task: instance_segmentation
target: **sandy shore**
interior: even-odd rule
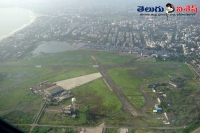
[[[38,16],[32,11],[30,9],[29,11],[31,14],[32,20],[28,23],[23,25],[19,28],[4,36],[0,38],[0,41],[13,35],[17,32],[25,28],[33,23]]]

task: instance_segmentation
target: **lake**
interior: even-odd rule
[[[65,42],[56,42],[52,41],[50,42],[42,42],[42,44],[37,47],[32,53],[34,55],[40,55],[42,53],[54,53],[63,52],[71,50],[76,50],[78,49]]]

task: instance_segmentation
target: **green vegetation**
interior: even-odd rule
[[[17,110],[13,111],[1,117],[10,123],[19,124],[31,124],[33,120],[33,116],[35,115],[28,113],[30,112],[25,112],[27,113],[20,111]]]
[[[145,86],[144,91],[148,92],[152,92],[152,88],[146,87]]]
[[[132,56],[125,56],[118,54],[120,53],[114,52],[96,52],[92,54],[101,64],[108,65],[119,65],[130,61],[134,59],[134,57]]]
[[[187,64],[188,67],[195,77],[198,77],[198,74],[193,70],[192,66],[188,65]]]
[[[130,133],[184,133],[182,131],[184,130],[180,129],[173,129],[175,130],[169,129],[164,130],[166,129],[132,129]]]
[[[40,127],[36,126],[33,130],[32,133],[49,133],[47,132],[51,131],[52,128],[50,127]]]
[[[19,125],[15,127],[19,129],[20,129],[20,130],[25,132],[28,133],[30,131],[31,127],[32,126],[26,125]]]
[[[186,82],[184,83],[184,87],[188,89],[189,90],[195,90],[199,88],[199,84],[197,80],[190,79],[186,80]]]
[[[198,114],[199,104],[200,106],[199,101],[200,99],[198,95],[200,94],[198,81],[195,80],[191,78],[185,79],[187,80],[182,81],[181,78],[177,78],[184,84],[181,88],[171,88],[169,84],[169,86],[167,86],[163,84],[163,87],[160,83],[159,87],[158,84],[156,85],[158,90],[161,91],[167,95],[167,100],[171,101],[169,102],[170,106],[166,105],[169,103],[165,102],[161,103],[161,106],[165,107],[163,108],[165,112],[169,112],[173,113],[176,117],[176,121],[173,124],[177,126],[182,126],[186,124],[188,124],[194,121],[199,118],[199,112]],[[184,115],[186,114],[191,114],[189,115]],[[179,80],[174,80],[177,81]],[[172,119],[174,119],[173,117]]]
[[[125,95],[129,95],[140,96],[142,95],[142,92],[134,90],[128,89],[123,89],[122,91]]]
[[[200,127],[200,121],[195,121],[197,122],[194,122],[190,124],[189,123],[189,127],[188,125],[184,130],[183,128],[182,133],[190,133],[194,131],[198,128]]]
[[[75,51],[70,51],[58,53],[51,54],[49,53],[45,53],[41,55],[36,57],[30,56],[24,58],[17,61],[9,61],[4,63],[4,65],[14,66],[19,65],[34,65],[32,66],[39,65],[47,66],[51,65],[55,66],[62,65],[91,65],[93,64],[92,60],[90,56],[90,54],[88,54],[86,50],[73,50]]]
[[[180,66],[181,67],[186,71],[188,75],[186,76],[195,76],[194,72],[195,73],[192,69],[189,68],[187,64],[181,63],[179,64]]]
[[[158,66],[156,67],[150,67],[152,66],[133,68],[116,68],[108,70],[108,73],[118,86],[130,88],[134,88],[135,89],[146,82],[147,83],[152,83],[158,81],[164,80],[168,80],[172,78],[173,77],[178,77],[187,74],[183,69],[175,67],[163,68]],[[163,71],[164,70],[166,71]]]
[[[160,54],[156,59],[156,61],[162,61],[160,62],[165,61],[174,61],[183,62],[187,61],[188,63],[189,59],[191,62],[191,57],[187,57],[183,55],[178,56],[172,55],[171,55],[168,57],[162,57]],[[176,52],[180,53],[184,53],[183,52],[182,46],[178,46],[177,48],[176,46]],[[167,50],[170,50],[172,52],[175,50],[169,49]]]
[[[136,68],[119,68],[109,69],[107,72],[117,85],[126,88],[130,88],[128,89],[123,89],[122,91],[126,96],[129,101],[137,108],[142,108],[145,104],[142,99],[142,94],[137,94],[138,92],[134,89],[138,89],[140,85],[147,83],[152,83],[160,81],[163,81],[182,76],[192,77],[193,75],[189,69],[188,68],[186,64],[173,62],[138,62],[133,66]],[[197,87],[196,81],[192,81],[195,83],[189,82],[195,87]],[[136,97],[135,95],[140,95],[140,97]]]
[[[144,100],[144,98],[142,92],[131,89],[122,89],[122,91],[130,102],[135,108],[142,108],[146,103]]]
[[[162,126],[163,124],[162,120],[159,120],[152,117],[138,117],[140,116],[136,117],[132,116],[128,111],[121,110],[112,115],[107,118],[107,124],[111,125],[120,126],[132,126],[141,127],[156,126],[154,127]]]
[[[138,109],[143,107],[145,103],[141,90],[139,91],[140,85],[147,84],[155,84],[155,82],[165,81],[179,77],[185,77],[186,79],[183,83],[182,88],[158,87],[166,94],[171,106],[164,108],[164,111],[174,113],[177,119],[174,123],[175,126],[181,126],[192,122],[199,118],[200,102],[199,94],[200,94],[198,81],[194,80],[194,72],[184,63],[162,61],[158,62],[149,60],[145,60],[132,64],[132,67],[120,67],[120,65],[126,63],[131,65],[131,61],[136,58],[132,56],[127,56],[114,52],[105,52],[81,50],[77,50],[75,51],[69,51],[61,53],[49,54],[45,54],[35,57],[31,57],[31,55],[17,61],[0,62],[0,86],[1,90],[0,97],[0,105],[1,117],[11,123],[31,123],[40,106],[43,102],[43,98],[36,95],[29,90],[30,86],[34,85],[46,80],[54,82],[98,72],[98,69],[89,67],[88,66],[95,64],[91,57],[93,56],[103,65],[117,65],[118,68],[109,69],[107,72],[116,84],[122,88],[121,90],[126,97],[134,107]],[[114,92],[109,90],[102,80],[101,78],[71,90],[78,103],[76,115],[78,116],[74,119],[63,116],[57,112],[51,112],[45,111],[42,116],[39,122],[42,124],[53,124],[76,125],[90,125],[95,126],[106,119],[107,124],[121,126],[121,125],[132,126],[162,126],[162,121],[149,117],[134,117],[127,112],[122,110],[122,104]],[[36,127],[33,132],[48,132],[52,133],[57,132],[75,132],[67,128]],[[72,103],[69,98],[54,107],[60,108],[61,105],[68,105]],[[156,94],[151,92],[151,88],[143,88],[147,92],[151,94],[153,100],[156,98]],[[25,131],[29,130],[30,126],[18,126]],[[35,68],[36,65],[42,65],[42,68]],[[192,130],[198,126],[195,124],[191,128]],[[52,108],[50,104],[47,108]],[[185,131],[191,131],[189,128]]]
[[[127,96],[126,96],[130,103],[137,109],[139,109],[143,107],[146,103],[146,101],[145,101],[143,96],[139,96],[129,95]]]
[[[70,128],[53,128],[47,133],[76,133],[76,131],[74,129]]]
[[[132,116],[128,113],[121,110],[108,117],[107,124],[111,125],[122,126],[123,124],[127,124],[129,121],[129,120]],[[131,123],[128,124],[131,125]]]
[[[131,133],[135,133],[136,130],[135,129],[131,129],[130,132]]]
[[[117,133],[117,129],[115,129],[107,128],[106,131],[106,133]]]
[[[110,76],[118,86],[130,88],[135,88],[139,86],[137,85],[141,82],[139,80],[135,81],[134,82],[128,71],[129,69],[129,71],[133,71],[137,69],[135,68],[113,68],[115,69],[110,69],[107,71]]]
[[[52,69],[50,68],[36,68],[26,67],[22,68],[18,67],[11,67],[11,68],[4,66],[5,67],[1,67],[0,72],[1,73],[4,75],[4,80],[1,82],[0,87],[2,89],[15,84],[20,83],[24,81],[27,81],[27,79],[32,79],[40,76],[44,74],[52,71]]]
[[[29,110],[37,110],[40,105],[41,101],[42,100],[37,98],[39,97],[37,96],[30,91],[28,86],[24,86],[23,87],[24,88],[19,88],[23,86],[21,84],[21,86],[17,87],[13,87],[12,90],[8,90],[1,92],[0,103],[0,110],[15,109],[17,106],[20,107],[22,106]],[[30,105],[32,104],[34,103],[34,107]]]
[[[80,104],[80,109],[77,110],[77,118],[73,119],[72,118],[68,119],[66,116],[66,118],[62,117],[61,119],[61,114],[54,114],[45,112],[40,121],[40,123],[45,124],[58,124],[79,125],[96,125],[102,122],[103,118],[110,115],[119,110],[122,108],[122,104],[118,98],[113,91],[110,91],[104,83],[102,79],[98,79],[96,80],[71,90],[72,93],[77,100],[77,103]],[[64,103],[68,103],[67,101]]]
[[[0,103],[0,110],[5,110],[19,108],[17,107],[21,108],[21,107],[25,108],[25,112],[31,112],[31,115],[34,116],[36,116],[35,115],[39,109],[43,100],[42,101],[42,97],[39,97],[29,90],[30,86],[41,82],[42,81],[48,80],[52,82],[53,82],[66,79],[84,75],[93,73],[98,72],[97,69],[93,68],[79,68],[75,69],[71,68],[68,68],[64,69],[53,70],[49,72],[43,72],[41,75],[38,71],[38,74],[35,74],[36,76],[38,75],[38,77],[28,79],[24,80],[24,82],[17,84],[19,82],[15,81],[14,83],[18,85],[13,86],[10,84],[11,86],[7,89],[1,92]],[[10,123],[18,123],[22,121],[24,121],[24,117],[22,117],[18,118],[18,114],[14,113],[10,116],[13,116],[11,121],[13,121]],[[8,119],[9,115],[5,115],[4,118],[7,119]],[[17,75],[18,74],[16,70],[16,73],[13,73],[13,75]],[[31,74],[31,70],[30,68],[30,72]],[[14,116],[17,115],[16,117]],[[27,122],[22,122],[25,123]]]
[[[32,66],[41,65],[46,67],[53,66],[59,66],[63,65],[72,66],[74,65],[79,66],[77,65],[85,66],[92,65],[93,63],[93,61],[91,57],[92,55],[98,59],[100,63],[108,65],[112,65],[117,64],[117,65],[122,64],[126,62],[130,61],[135,58],[132,56],[123,56],[116,52],[107,52],[103,51],[99,52],[100,51],[79,50],[73,50],[75,51],[70,51],[58,53],[49,54],[51,53],[45,53],[41,55],[34,57],[30,55],[21,59],[17,61],[9,61],[2,63],[0,63],[0,66]]]
[[[155,58],[150,57],[146,57],[139,60],[142,62],[155,62],[156,61]]]
[[[87,123],[87,116],[88,106],[85,106],[81,108],[76,112],[76,118],[70,118],[66,116],[63,116],[62,118],[61,113],[49,113],[45,112],[42,116],[39,122],[39,123],[44,124],[59,124],[64,125],[62,124],[67,125],[86,125]]]
[[[182,125],[190,123],[199,118],[199,110],[198,112],[200,106],[199,102],[200,98],[199,99],[200,90],[193,90],[187,89],[183,89],[179,91],[175,91],[169,90],[167,93],[168,99],[170,99],[171,103],[172,106],[168,108],[167,109],[168,112],[173,112],[176,116],[176,121],[175,125],[179,126]],[[185,115],[185,114],[189,114],[190,115]]]
[[[11,79],[6,79],[3,85],[6,89],[7,90],[2,91],[0,95],[1,95],[0,100],[0,108],[1,110],[5,109],[9,109],[19,104],[30,104],[30,103],[38,98],[38,96],[37,96],[29,90],[30,86],[41,82],[42,81],[49,80],[50,82],[54,82],[67,79],[85,75],[97,72],[99,71],[95,68],[75,68],[77,69],[71,68],[64,68],[56,70],[47,68],[42,70],[39,70],[42,68],[38,68],[38,70],[34,70],[37,68],[28,69],[27,71],[27,74],[29,69],[30,76],[32,72],[34,75],[33,77],[24,75],[20,76],[22,77],[18,77],[16,76],[22,73],[23,73],[23,69],[19,68],[20,69],[15,69],[15,70],[12,74],[12,70],[11,70],[12,78],[11,77]],[[12,82],[12,79],[13,77],[13,80],[15,76],[17,80]],[[1,69],[2,71],[6,69]],[[5,70],[8,71],[8,69]]]
[[[122,104],[119,99],[113,91],[110,91],[104,83],[102,79],[98,79],[94,81],[93,81],[90,83],[83,85],[72,90],[72,92],[77,99],[80,104],[90,105],[89,106],[89,113],[92,113],[102,115],[109,115],[121,109],[122,108]],[[95,100],[92,100],[93,99]]]
[[[62,69],[62,70],[58,72],[60,73],[56,75],[51,77],[48,79],[50,82],[54,82],[68,79],[76,77],[85,75],[95,73],[99,72],[98,71],[98,69],[94,68],[80,68],[82,69],[78,68],[77,69],[71,68],[67,68],[69,69]]]

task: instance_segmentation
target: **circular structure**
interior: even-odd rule
[[[76,102],[76,98],[72,98],[72,103]]]

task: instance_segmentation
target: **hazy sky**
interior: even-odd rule
[[[192,4],[196,4],[200,3],[200,0],[0,0],[0,4],[1,6],[6,5],[13,5],[36,4],[45,4],[43,3],[50,4],[56,4],[65,3],[69,4],[73,3],[77,4],[82,3],[108,3],[112,4],[121,3],[129,3],[135,5],[153,6],[162,5],[166,5],[166,3],[171,3],[175,5],[181,5]]]

